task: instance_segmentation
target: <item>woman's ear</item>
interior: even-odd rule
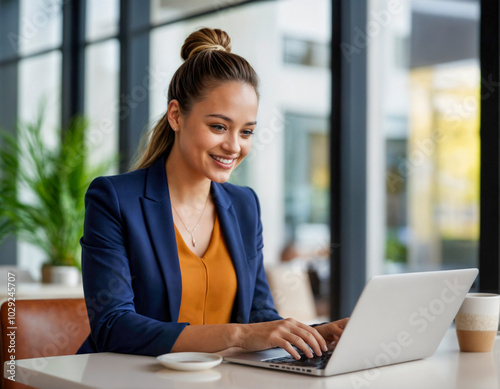
[[[169,123],[172,129],[176,129],[179,128],[179,124],[181,117],[180,107],[178,101],[174,99],[170,101],[170,102],[167,109],[167,115]]]

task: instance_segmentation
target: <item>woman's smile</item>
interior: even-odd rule
[[[213,160],[215,164],[219,167],[223,169],[232,169],[237,158],[222,157],[217,155],[210,154],[210,156]]]

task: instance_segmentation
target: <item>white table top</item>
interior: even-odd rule
[[[16,381],[43,389],[112,388],[122,389],[153,388],[284,388],[288,389],[351,388],[444,389],[448,388],[469,389],[498,389],[500,385],[500,343],[497,339],[493,353],[460,353],[454,329],[449,330],[435,355],[427,359],[358,372],[329,377],[318,377],[225,363],[209,370],[198,372],[180,372],[169,370],[158,363],[154,357],[107,353],[19,360],[16,367]]]
[[[46,284],[39,282],[27,282],[25,283],[18,283],[16,286],[16,293],[15,295],[16,299],[42,299],[65,298],[84,298],[83,285],[81,284],[72,286],[53,284]],[[0,302],[7,300],[8,296],[7,292],[8,290],[6,285],[0,289]]]

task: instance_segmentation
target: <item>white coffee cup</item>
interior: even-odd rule
[[[496,294],[482,293],[468,293],[462,305],[455,318],[455,323],[460,350],[470,352],[487,352],[492,351],[498,329],[500,310],[500,295]]]

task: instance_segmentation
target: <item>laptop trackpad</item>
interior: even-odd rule
[[[268,359],[290,356],[290,354],[281,348],[275,348],[266,350],[254,352],[244,352],[229,356],[224,358],[227,360],[231,360],[234,356],[235,357],[240,360],[255,361],[264,361]]]
[[[259,352],[257,353],[261,354],[261,360],[265,360],[275,358],[286,357],[290,357],[290,355],[288,352],[281,348],[272,348],[274,349],[270,349]]]

